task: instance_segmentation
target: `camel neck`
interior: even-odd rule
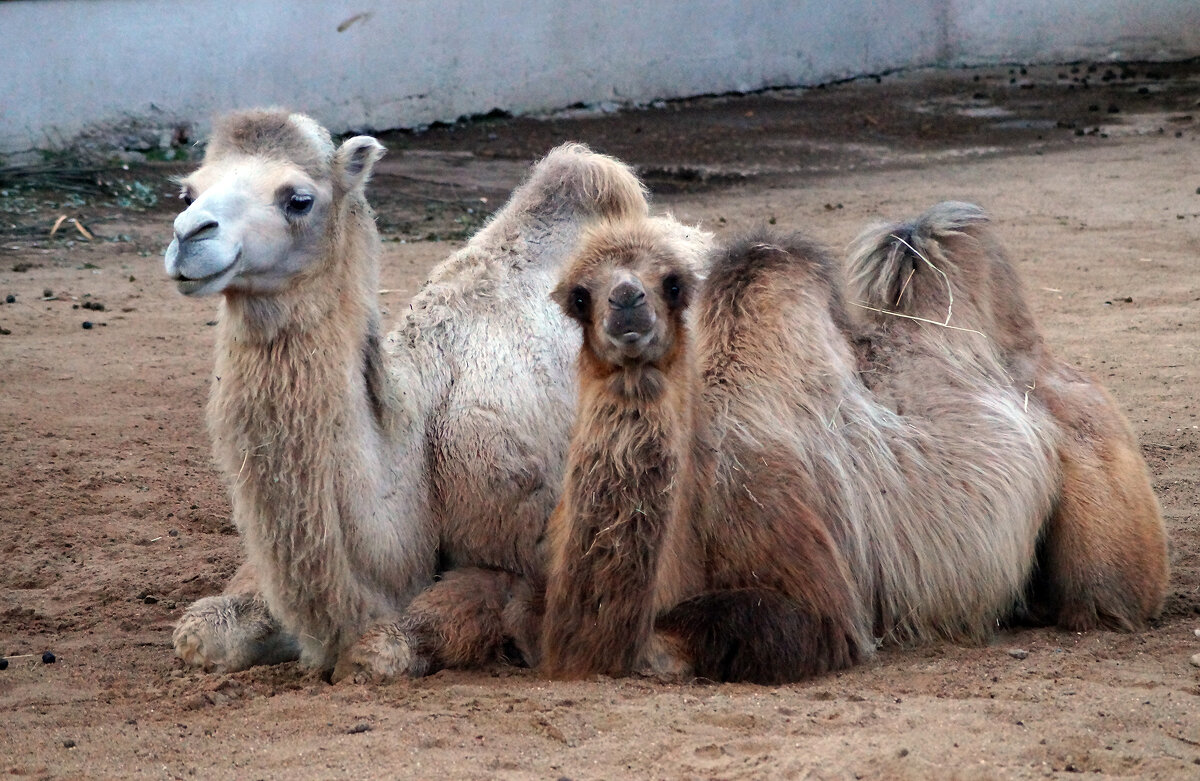
[[[392,456],[387,412],[394,397],[382,350],[374,294],[374,269],[352,269],[344,257],[330,263],[332,273],[319,280],[302,280],[291,298],[268,302],[228,298],[220,326],[208,418],[218,462],[233,479],[231,490],[235,520],[244,536],[249,555],[258,563],[269,604],[287,613],[281,617],[302,636],[303,655],[319,666],[376,617],[374,611],[411,589],[416,567],[386,576],[361,565],[362,549],[371,527],[387,517],[411,517],[413,509],[387,500],[394,487],[387,478]],[[400,553],[394,559],[403,564],[411,554]]]

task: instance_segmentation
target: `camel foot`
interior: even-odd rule
[[[411,634],[395,623],[376,625],[341,654],[334,668],[331,680],[336,683],[346,680],[356,683],[371,683],[391,680],[401,676],[422,677],[430,671],[430,660],[419,653],[417,643]]]
[[[298,659],[299,649],[294,638],[287,634],[270,614],[263,599],[254,595],[222,595],[202,598],[188,607],[175,628],[172,639],[176,655],[187,665],[211,672],[227,673],[246,669],[256,665],[275,664]]]
[[[675,636],[656,631],[643,649],[637,673],[643,676],[654,678],[664,682],[675,682],[694,679],[695,670],[682,641]]]

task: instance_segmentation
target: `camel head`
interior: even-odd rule
[[[328,132],[309,117],[278,110],[256,110],[234,114],[217,121],[201,168],[181,180],[181,197],[188,206],[174,221],[174,236],[165,256],[166,271],[184,295],[199,296],[223,292],[265,296],[286,289],[290,280],[316,269],[328,256],[343,205],[360,201],[371,169],[384,150],[377,140],[364,136],[353,137],[335,149]]]
[[[694,248],[684,247],[677,235],[655,220],[635,219],[602,222],[588,230],[581,239],[580,246],[552,295],[565,313],[582,327],[585,348],[598,360],[616,367],[659,362],[672,353],[684,335],[683,313],[699,281],[693,265]]]

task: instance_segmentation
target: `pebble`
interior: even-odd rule
[[[54,294],[51,288],[43,288],[43,297],[47,298],[51,298]]]
[[[1200,653],[1198,653],[1193,655],[1190,659],[1191,664],[1196,667],[1200,667]]]
[[[0,671],[6,670],[9,664],[8,659],[0,657]]]
[[[364,723],[360,723],[349,729],[347,734],[361,734],[372,730],[372,727],[368,724]]]
[[[42,659],[43,664],[52,664],[56,662],[56,657],[51,651],[47,651],[42,654],[41,660]]]
[[[63,747],[68,749],[75,748],[77,744],[75,740],[71,739],[67,739],[62,742]]]
[[[8,294],[5,299],[7,304],[12,304],[16,302],[16,296],[13,294]]]
[[[82,326],[83,330],[90,330],[95,326],[91,321],[83,321]]]
[[[1022,660],[1027,658],[1029,654],[1027,650],[1016,648],[1007,650],[1007,654],[1016,659]]]

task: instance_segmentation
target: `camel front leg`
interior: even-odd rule
[[[500,658],[509,637],[506,616],[514,611],[513,604],[529,601],[529,589],[522,578],[510,572],[477,568],[452,570],[415,598],[400,619],[375,625],[340,656],[333,673],[333,682],[349,679],[359,682],[386,680],[401,676],[418,677],[446,668],[478,667]]]
[[[274,664],[296,660],[299,656],[299,647],[294,637],[285,631],[271,614],[258,588],[254,568],[247,561],[237,571],[221,595],[202,598],[188,607],[177,624],[172,637],[175,653],[185,664],[208,671],[225,673],[247,669],[253,666]]]

